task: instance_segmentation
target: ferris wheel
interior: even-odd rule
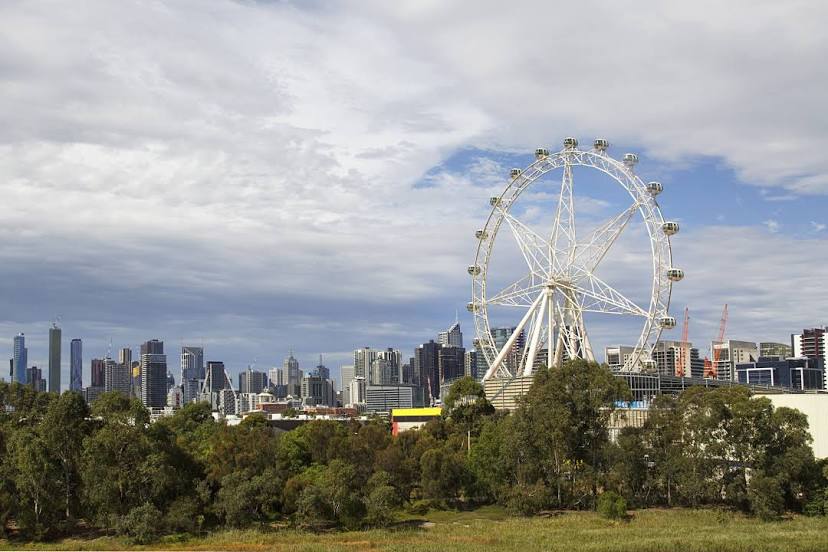
[[[535,161],[525,169],[511,169],[508,183],[500,196],[490,198],[491,211],[484,227],[476,231],[477,245],[475,263],[467,268],[472,278],[472,301],[467,305],[475,321],[476,344],[485,358],[486,370],[483,380],[531,375],[537,365],[555,366],[568,359],[595,360],[583,316],[629,316],[641,321],[641,332],[631,351],[623,356],[622,372],[653,371],[652,350],[662,331],[676,327],[676,320],[668,313],[672,283],[684,279],[683,271],[672,266],[670,237],[679,231],[679,223],[664,220],[655,197],[664,190],[659,182],[645,183],[633,172],[639,156],[629,152],[619,161],[607,155],[608,141],[596,138],[590,150],[579,149],[576,138],[565,138],[563,150],[552,153],[543,147],[535,150]],[[649,303],[641,299],[636,303],[597,275],[598,268],[632,220],[647,231],[635,234],[649,240],[650,265],[645,269],[651,276],[651,282],[642,283],[640,297],[649,296]],[[625,191],[631,202],[625,209],[596,227],[583,238],[576,234],[573,167],[584,167],[601,172]],[[560,189],[554,186],[558,202],[554,206],[551,233],[538,232],[516,215],[521,195],[546,174],[561,169]],[[500,234],[504,226],[519,248],[521,277],[504,287],[494,284],[497,269],[492,263],[494,245],[502,240]],[[508,335],[495,336],[490,318],[492,309],[502,310],[508,306],[516,310]]]

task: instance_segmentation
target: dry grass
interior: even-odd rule
[[[148,549],[162,550],[305,551],[352,551],[359,550],[396,551],[476,551],[485,550],[607,552],[663,552],[679,550],[690,552],[741,552],[784,551],[799,552],[828,550],[828,519],[796,516],[781,522],[765,523],[738,514],[707,510],[650,510],[634,512],[628,522],[609,522],[592,513],[567,513],[554,517],[511,518],[495,507],[468,512],[433,512],[423,517],[424,524],[407,524],[397,529],[316,534],[287,529],[270,531],[220,531],[209,536],[189,539],[170,537],[147,547],[130,546],[124,539],[106,537],[88,540],[67,539],[53,543],[21,545],[0,540],[0,549],[14,548],[80,550]]]

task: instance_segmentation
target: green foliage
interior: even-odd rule
[[[784,510],[784,495],[780,479],[778,477],[770,476],[758,472],[751,477],[749,485],[749,500],[751,511],[759,518],[764,521],[768,521],[779,520]]]
[[[627,503],[625,499],[617,493],[613,491],[606,491],[599,496],[597,502],[597,512],[603,517],[613,520],[625,519],[627,515]]]
[[[283,485],[277,473],[271,470],[265,470],[262,474],[253,476],[248,472],[244,471],[232,472],[223,477],[221,481],[221,486],[216,497],[215,508],[227,526],[238,528],[272,519],[279,512]]]
[[[120,534],[127,535],[137,544],[145,544],[153,542],[161,535],[161,528],[159,522],[162,518],[161,513],[152,503],[146,503],[132,509],[125,515],[120,518],[117,528]]]
[[[392,486],[392,480],[390,475],[385,472],[379,471],[374,474],[368,482],[367,487],[367,494],[364,500],[366,512],[365,519],[365,523],[371,527],[384,527],[390,524],[394,519],[394,511],[401,506],[402,502],[396,488]]]

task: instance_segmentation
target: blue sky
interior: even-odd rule
[[[716,331],[723,302],[731,306],[730,336],[736,339],[783,340],[803,327],[825,323],[828,184],[828,113],[823,109],[826,78],[819,70],[828,51],[825,7],[807,3],[582,3],[556,7],[554,17],[536,17],[544,3],[335,2],[289,3],[183,0],[174,4],[90,2],[73,6],[12,0],[0,4],[0,196],[5,200],[0,232],[0,346],[11,356],[13,335],[26,332],[32,364],[45,365],[48,323],[62,314],[65,366],[71,337],[84,338],[85,383],[91,357],[104,355],[110,338],[115,349],[153,338],[165,339],[174,375],[179,345],[203,342],[209,359],[223,359],[234,373],[253,362],[262,369],[278,364],[292,348],[306,368],[322,353],[335,374],[355,346],[400,347],[405,355],[452,322],[457,308],[468,341],[473,333],[463,309],[470,295],[466,266],[474,259],[474,231],[485,220],[488,198],[503,186],[510,166],[525,167],[539,144],[556,150],[564,136],[610,139],[612,156],[637,151],[643,179],[663,181],[662,209],[683,228],[673,241],[675,261],[688,275],[674,290],[673,315],[691,308],[691,339],[704,348]],[[617,196],[597,179],[576,175],[577,193],[596,219],[612,213]],[[621,323],[599,323],[590,331],[598,345],[630,341],[635,329]],[[634,287],[634,274],[616,264],[615,279]]]

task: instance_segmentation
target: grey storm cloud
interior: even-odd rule
[[[469,295],[466,267],[474,251],[471,237],[506,169],[485,159],[466,175],[445,167],[418,184],[456,150],[473,146],[490,151],[524,151],[567,135],[605,135],[620,143],[636,144],[665,167],[684,166],[701,157],[717,157],[749,184],[778,189],[778,194],[828,194],[826,144],[825,73],[821,71],[828,38],[822,28],[828,7],[814,2],[574,3],[549,8],[547,3],[336,2],[303,4],[225,1],[48,3],[11,0],[0,4],[0,193],[4,206],[0,224],[0,330],[5,344],[17,330],[32,335],[33,359],[46,359],[40,338],[51,318],[62,313],[66,336],[88,339],[87,357],[103,354],[109,337],[116,347],[154,337],[166,338],[171,354],[180,342],[204,340],[210,357],[226,359],[234,371],[257,357],[259,365],[273,365],[292,347],[307,365],[320,350],[335,362],[345,361],[349,350],[363,345],[412,347],[448,324]],[[771,293],[770,284],[788,276],[790,266],[807,267],[811,255],[826,248],[824,240],[811,240],[807,254],[795,238],[723,227],[679,236],[678,257],[701,275],[686,280],[676,298],[718,308],[727,290],[748,316],[734,315],[746,332],[769,333],[772,326],[816,319],[827,305],[823,299],[797,305],[793,316],[787,293]],[[742,269],[734,273],[733,256],[709,258],[704,252],[713,245],[737,252]],[[595,331],[606,341],[627,341],[624,327],[602,326]],[[761,262],[770,242],[785,263]]]

